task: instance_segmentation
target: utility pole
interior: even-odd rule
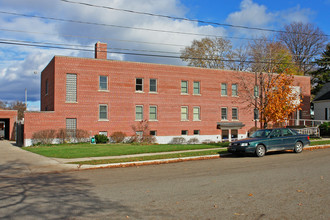
[[[27,110],[27,88],[25,88],[25,107]]]

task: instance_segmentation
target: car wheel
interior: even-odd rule
[[[294,151],[296,153],[301,153],[303,150],[303,143],[299,141],[295,144]]]
[[[258,145],[256,148],[256,155],[259,157],[263,157],[265,155],[266,151],[265,147],[262,145]]]

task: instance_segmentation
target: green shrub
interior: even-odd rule
[[[319,126],[320,131],[320,135],[323,136],[330,136],[330,122],[325,122]]]
[[[95,140],[97,144],[100,143],[107,143],[108,141],[108,139],[106,135],[101,134],[99,135],[95,135]]]

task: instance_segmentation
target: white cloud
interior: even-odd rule
[[[18,32],[2,31],[2,38],[9,39],[66,44],[75,44],[89,46],[92,51],[95,42],[100,41],[108,43],[108,47],[152,51],[166,51],[178,53],[183,47],[166,46],[161,44],[190,45],[192,40],[201,36],[175,34],[110,27],[106,25],[91,25],[42,19],[0,14],[1,29],[23,30],[28,32]],[[40,16],[105,24],[110,24],[140,28],[159,29],[181,32],[188,32],[202,34],[222,35],[226,33],[223,28],[217,28],[210,26],[200,26],[193,22],[182,21],[152,16],[141,15],[85,6],[57,1],[31,0],[0,0],[1,10],[6,11]],[[20,46],[2,44],[0,50],[0,100],[24,100],[24,90],[27,86],[29,101],[36,101],[40,100],[40,73],[54,55],[60,55],[94,57],[94,52],[88,52]],[[121,8],[180,17],[184,17],[187,10],[178,0],[94,0],[91,4]],[[181,64],[180,59],[169,59],[152,57],[132,56],[114,53],[109,53],[108,59],[128,60],[144,62],[152,62],[172,64]],[[151,42],[156,44],[141,44],[136,41]],[[39,75],[33,75],[36,70]],[[180,54],[169,54],[178,56]],[[125,42],[117,40],[126,40]]]
[[[300,5],[297,5],[296,7],[288,9],[283,11],[278,14],[278,17],[283,19],[283,23],[301,22],[306,23],[310,21],[310,19],[314,14],[314,13],[311,9],[305,8],[301,8]]]
[[[240,6],[240,10],[232,13],[227,16],[226,22],[230,24],[243,26],[264,28],[271,29],[281,29],[285,23],[286,24],[297,21],[305,22],[309,22],[310,18],[314,14],[313,11],[307,8],[301,8],[299,4],[295,7],[283,10],[275,11],[271,11],[264,5],[253,2],[253,0],[242,0]],[[247,36],[249,37],[266,36],[272,33],[270,32],[260,31],[235,28],[232,28],[234,35]]]
[[[239,25],[244,25],[254,27],[262,27],[266,25],[271,22],[274,18],[273,14],[269,12],[267,12],[267,8],[266,6],[255,3],[251,0],[243,0],[240,5],[241,10],[233,13],[229,14],[227,20],[230,24]]]

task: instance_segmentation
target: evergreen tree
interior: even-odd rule
[[[312,94],[317,94],[323,86],[325,84],[328,82],[330,82],[330,43],[329,43],[326,48],[326,50],[322,53],[322,57],[314,62],[317,64],[318,68],[315,72],[314,70],[311,74],[312,76],[312,84],[313,88],[312,90]]]

